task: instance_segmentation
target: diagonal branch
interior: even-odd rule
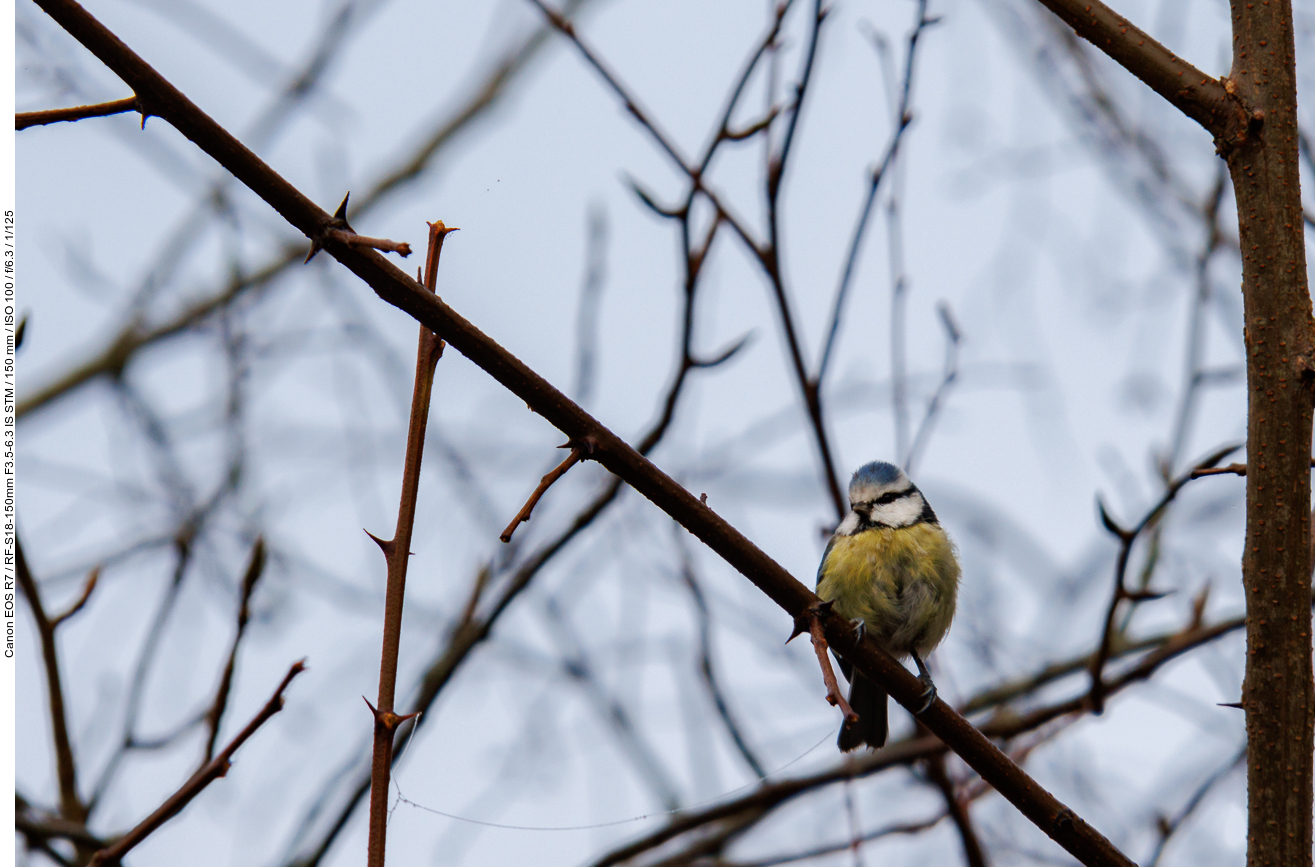
[[[1242,102],[1234,93],[1228,79],[1213,79],[1181,58],[1099,0],[1039,0],[1078,33],[1211,133],[1221,153],[1235,146],[1246,136],[1251,119]]]

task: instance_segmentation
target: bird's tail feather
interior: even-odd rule
[[[849,752],[864,744],[873,749],[883,747],[888,735],[887,694],[874,683],[857,672],[853,672],[848,702],[859,718],[854,723],[845,722],[840,730],[838,745],[841,751]]]

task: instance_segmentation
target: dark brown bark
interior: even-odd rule
[[[1247,716],[1249,814],[1248,865],[1310,865],[1312,861],[1312,759],[1315,686],[1312,682],[1310,588],[1310,450],[1312,430],[1313,361],[1311,300],[1308,292],[1299,177],[1294,48],[1291,7],[1288,0],[1233,1],[1234,59],[1228,85],[1254,119],[1250,134],[1226,154],[1237,201],[1242,256],[1248,403],[1247,517],[1242,576],[1247,598],[1247,665],[1242,697]]]

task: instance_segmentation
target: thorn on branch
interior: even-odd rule
[[[362,696],[363,701],[367,704],[374,718],[376,726],[380,726],[390,733],[395,731],[403,722],[420,716],[421,712],[417,711],[409,714],[399,715],[391,711],[380,711],[366,698]]]
[[[311,238],[311,248],[303,264],[307,263],[322,249],[326,241],[333,241],[355,247],[373,248],[386,252],[395,252],[405,258],[410,255],[411,249],[408,243],[364,236],[357,234],[347,221],[347,209],[350,195],[349,191],[319,235]]]
[[[386,558],[390,555],[391,550],[393,546],[393,542],[384,540],[378,537],[369,531],[368,530],[364,530],[369,538],[373,540],[379,547],[384,554]]]
[[[528,522],[534,507],[550,486],[562,476],[575,464],[585,457],[593,455],[597,443],[592,436],[587,436],[579,442],[568,443],[561,448],[570,447],[572,453],[554,469],[542,477],[540,483],[521,509],[500,536],[502,542],[509,543],[515,530],[521,523]]]

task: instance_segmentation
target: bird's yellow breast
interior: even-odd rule
[[[938,524],[922,523],[903,528],[873,528],[848,536],[834,536],[820,568],[817,592],[822,599],[834,602],[834,609],[846,618],[863,621],[868,632],[892,654],[903,658],[912,648],[924,657],[938,644],[948,630],[954,613],[960,570],[952,541]]]

